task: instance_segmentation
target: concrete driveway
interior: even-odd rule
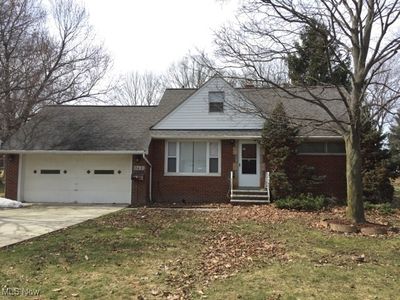
[[[18,209],[0,209],[0,247],[6,246],[47,233],[74,225],[82,222],[91,219],[113,212],[120,210],[124,206],[106,205],[52,205],[37,204]]]

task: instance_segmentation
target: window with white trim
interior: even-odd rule
[[[175,173],[177,170],[176,166],[177,164],[177,142],[168,142],[167,145],[167,172],[170,173]]]
[[[210,91],[208,95],[209,99],[209,111],[210,113],[215,112],[222,112],[224,111],[224,107],[225,93],[222,91]]]
[[[218,174],[220,171],[220,143],[217,141],[167,141],[166,150],[166,173],[173,174],[201,175],[208,174]]]

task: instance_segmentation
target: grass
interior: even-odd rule
[[[189,299],[201,299],[204,295],[211,299],[396,299],[400,293],[400,240],[398,236],[378,237],[347,236],[326,232],[309,226],[309,221],[320,216],[309,214],[283,212],[269,207],[243,208],[233,209],[227,208],[221,212],[198,212],[171,210],[128,209],[51,234],[0,250],[0,281],[3,286],[22,288],[40,289],[42,299],[70,298],[75,295],[83,299],[121,299],[136,298],[141,295],[146,299],[162,298],[177,294]],[[247,256],[254,241],[261,240],[276,245],[276,250],[252,256],[237,267],[221,273],[210,272],[215,260],[226,260],[223,264],[236,261],[243,256]],[[257,215],[252,219],[242,212],[258,214],[264,209],[272,210],[272,215],[276,213],[288,214],[285,218],[259,222]],[[215,259],[212,251],[227,254]],[[354,258],[365,256],[365,261],[359,262]],[[243,251],[237,257],[236,250]]]

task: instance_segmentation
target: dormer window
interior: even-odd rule
[[[208,97],[209,95],[209,112],[222,112],[224,111],[224,107],[225,93],[222,91],[210,91]]]

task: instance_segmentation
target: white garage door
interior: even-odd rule
[[[62,155],[54,154],[50,155],[38,154],[31,154],[29,155],[24,155],[22,161],[22,172],[21,199],[28,202],[60,202],[69,203],[73,202],[82,203],[131,203],[131,155]]]

